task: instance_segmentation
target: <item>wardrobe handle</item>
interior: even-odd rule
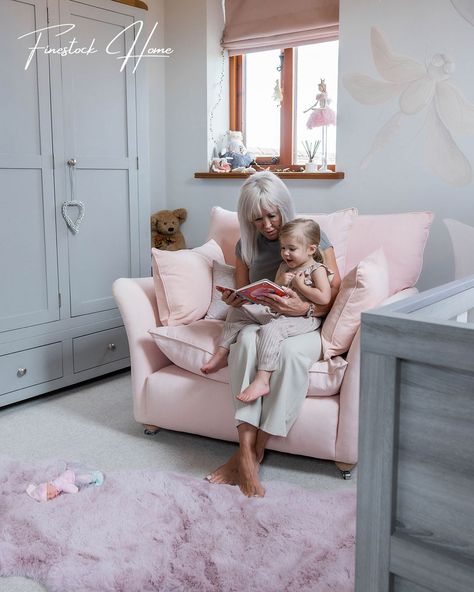
[[[74,167],[77,163],[77,160],[73,158],[67,161],[67,163],[70,167]]]
[[[19,377],[23,377],[27,372],[27,368],[18,368],[17,372],[17,376]]]
[[[115,351],[116,349],[116,345],[113,343],[109,343],[107,347],[107,349],[111,351]]]

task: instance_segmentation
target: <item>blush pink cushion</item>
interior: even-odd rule
[[[386,259],[382,249],[378,249],[362,261],[343,278],[340,290],[332,307],[323,324],[321,333],[324,359],[328,360],[332,357],[347,352],[359,327],[362,312],[376,306],[388,297],[389,291],[389,279]]]
[[[235,251],[235,246],[240,237],[240,230],[237,216],[237,212],[226,210],[217,206],[212,208],[211,213],[210,226],[208,235],[208,239],[214,239],[221,247],[226,263],[230,265],[235,265],[236,260]]]
[[[351,270],[365,257],[382,246],[387,259],[390,279],[389,293],[391,295],[401,290],[415,285],[421,272],[422,267],[424,250],[434,216],[432,212],[411,212],[409,213],[382,215],[360,215],[355,220],[350,235],[347,247],[347,260],[346,269]]]
[[[347,247],[350,232],[358,213],[357,209],[353,208],[348,209],[326,214],[298,214],[297,216],[312,218],[318,222],[321,228],[327,235],[334,248],[339,269],[341,276],[344,272]],[[229,211],[219,207],[214,207],[211,212],[211,221],[208,239],[214,239],[221,247],[227,264],[234,265],[236,261],[235,252],[235,246],[240,236],[238,220],[236,212]]]
[[[171,252],[152,248],[152,263],[154,284],[160,320],[162,324],[170,326],[190,323],[201,318],[206,314],[211,300],[212,284],[212,267],[213,259],[223,263],[222,250],[215,241],[211,240],[200,247],[191,250],[185,249]]]
[[[314,219],[320,226],[321,230],[324,231],[333,246],[339,271],[342,277],[346,268],[346,259],[347,247],[352,227],[358,216],[358,210],[355,208],[350,208],[327,214],[299,214],[298,216]]]
[[[204,375],[200,372],[200,368],[209,360],[216,349],[223,325],[223,321],[203,319],[185,326],[168,327],[158,327],[148,330],[163,354],[174,364],[195,374],[220,382],[229,383],[229,377],[228,368],[224,368],[212,374]],[[330,396],[338,393],[348,363],[341,357],[335,357],[329,362],[321,360],[314,363],[310,370],[310,380],[308,396]]]

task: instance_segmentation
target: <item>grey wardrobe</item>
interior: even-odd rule
[[[128,26],[145,18],[146,12],[108,0],[0,0],[0,308],[0,406],[129,366],[129,357],[126,336],[111,293],[111,285],[116,278],[149,275],[149,206],[147,164],[146,65],[142,64],[133,72],[135,61],[121,59],[132,47],[138,26]]]

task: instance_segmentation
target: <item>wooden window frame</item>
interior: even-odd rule
[[[284,48],[282,52],[282,56],[280,76],[280,84],[283,97],[281,104],[280,119],[280,157],[264,156],[256,158],[257,163],[264,165],[274,165],[280,168],[296,166],[293,162],[294,134],[294,53],[293,48]],[[230,128],[232,130],[244,132],[243,115],[245,95],[244,80],[244,62],[242,54],[229,57]]]

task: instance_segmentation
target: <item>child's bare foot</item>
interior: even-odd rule
[[[201,367],[201,373],[208,374],[216,372],[220,369],[226,367],[228,364],[228,358],[229,350],[219,347],[217,351],[207,363]]]
[[[254,380],[243,392],[236,396],[237,399],[245,403],[251,402],[259,398],[259,397],[267,395],[270,391],[269,382],[257,376]]]
[[[258,471],[259,465],[254,456],[243,454],[241,454],[239,460],[239,487],[243,494],[249,497],[264,497],[265,491],[260,482],[258,475]]]

